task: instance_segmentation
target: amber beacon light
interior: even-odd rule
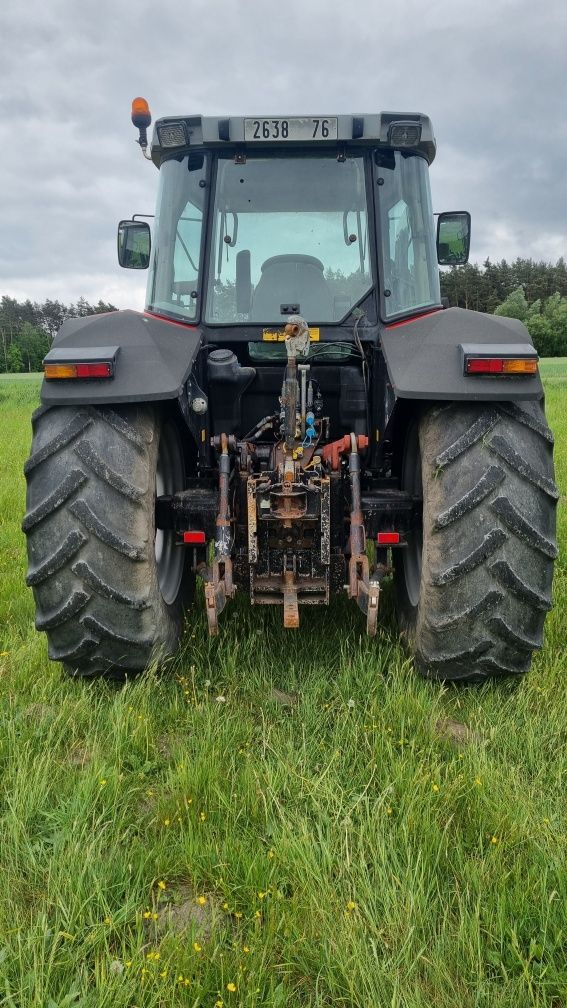
[[[148,158],[152,156],[147,154],[147,129],[151,123],[151,114],[147,100],[142,97],[135,97],[132,102],[131,118],[133,124],[139,131],[139,135],[138,142],[145,157]]]

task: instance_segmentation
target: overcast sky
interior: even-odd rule
[[[143,307],[145,274],[119,269],[115,249],[116,222],[136,212],[153,212],[159,173],[142,158],[130,120],[131,99],[139,94],[148,98],[154,119],[175,114],[349,113],[386,110],[426,112],[432,119],[439,148],[431,173],[434,210],[470,209],[473,219],[472,261],[523,256],[552,261],[567,253],[567,5],[560,0],[388,0],[151,0],[24,0],[3,0],[0,15],[0,292],[22,299],[109,300],[121,307]]]

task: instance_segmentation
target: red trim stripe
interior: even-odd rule
[[[145,310],[143,314],[148,317],[155,318],[161,321],[164,321],[170,324],[180,326],[185,329],[190,329],[194,330],[198,328],[198,326],[192,325],[182,322],[176,321],[167,317],[154,312],[152,312]]]
[[[390,329],[412,323],[430,315],[437,313],[444,310],[443,308],[435,308],[425,312],[421,312],[420,314],[404,319],[397,321],[386,326],[387,329]]]

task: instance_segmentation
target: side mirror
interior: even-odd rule
[[[149,264],[151,247],[150,225],[142,221],[123,220],[118,224],[117,243],[118,259],[120,266],[130,269],[147,269]]]
[[[464,265],[468,261],[470,245],[471,217],[469,212],[446,212],[438,215],[436,244],[438,263],[442,265]]]

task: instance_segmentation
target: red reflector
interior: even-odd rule
[[[400,540],[400,534],[397,532],[378,532],[376,539],[378,545],[394,545],[399,544]]]
[[[471,374],[485,374],[502,373],[503,369],[503,358],[468,358],[466,361],[466,373]]]
[[[77,378],[105,378],[112,377],[113,371],[112,364],[108,362],[102,363],[78,363],[75,365]]]
[[[203,544],[206,542],[205,531],[193,531],[187,531],[183,533],[183,542],[187,544]]]

